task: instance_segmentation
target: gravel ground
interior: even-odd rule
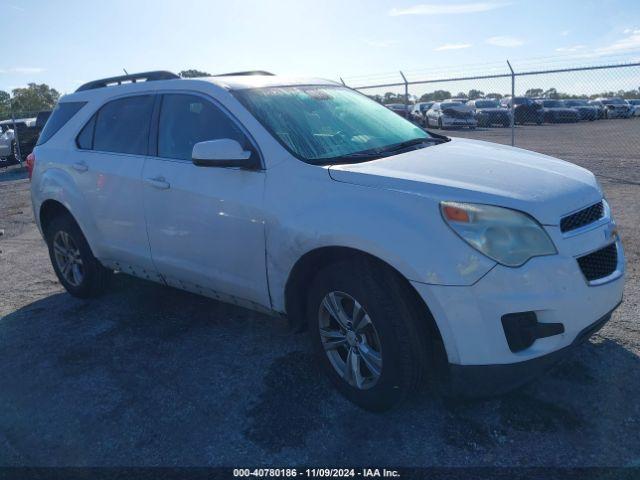
[[[284,321],[118,274],[109,293],[94,301],[79,301],[67,295],[56,281],[44,245],[33,222],[26,175],[15,168],[0,171],[0,288],[0,465],[26,466],[151,466],[348,465],[431,466],[640,466],[640,333],[638,325],[639,300],[640,210],[640,119],[582,124],[518,128],[518,143],[525,147],[564,158],[597,172],[617,218],[626,249],[628,273],[624,301],[605,328],[539,381],[506,396],[480,401],[450,401],[425,392],[399,410],[383,414],[369,414],[351,405],[330,388],[310,355],[306,334],[290,334]],[[507,130],[490,129],[448,133],[507,142]]]

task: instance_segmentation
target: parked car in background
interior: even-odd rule
[[[37,114],[36,119],[35,126],[38,130],[38,133],[40,133],[44,127],[46,123],[52,112],[52,111],[48,110],[46,111],[41,111]]]
[[[640,99],[628,99],[627,101],[631,106],[633,110],[632,115],[632,116],[639,117],[640,115]]]
[[[422,126],[426,126],[426,113],[432,106],[436,102],[430,101],[428,102],[422,102],[416,103],[411,111],[411,120],[418,124]]]
[[[527,97],[514,97],[513,99],[510,97],[501,100],[501,105],[506,108],[511,109],[513,104],[514,118],[514,123],[522,125],[528,123],[534,123],[538,125],[543,124],[543,111],[542,106]]]
[[[475,117],[479,126],[484,127],[495,125],[499,125],[505,127],[509,127],[511,124],[511,113],[508,109],[501,107],[499,102],[497,100],[489,99],[476,99],[467,102],[467,105],[473,109]]]
[[[464,103],[459,101],[448,100],[443,102],[436,102],[427,112],[427,127],[435,127],[441,129],[455,127],[466,127],[472,129],[476,128],[478,123],[474,115],[473,109]]]
[[[20,154],[23,160],[32,150],[36,143],[39,131],[35,128],[36,118],[22,118],[20,119],[0,121],[0,129],[2,132],[0,135],[0,159],[4,165],[18,163]],[[16,143],[16,136],[18,140]]]
[[[598,119],[603,119],[607,118],[606,113],[606,107],[601,101],[597,100],[590,100],[589,99],[588,104],[596,108],[598,113]]]
[[[577,122],[580,120],[580,116],[577,110],[566,106],[562,100],[548,99],[538,99],[534,101],[543,107],[543,121],[547,123]]]
[[[586,120],[593,121],[598,119],[599,115],[597,106],[589,105],[588,100],[584,99],[567,99],[563,101],[565,105],[578,111],[579,116],[580,120]]]
[[[412,106],[411,104],[407,105],[399,103],[393,103],[391,104],[385,104],[384,106],[391,110],[395,113],[405,118],[409,119]]]
[[[618,97],[614,97],[610,98],[600,98],[596,99],[604,105],[605,109],[605,118],[630,118],[633,113],[633,109],[631,105],[623,99]]]
[[[31,200],[35,221],[46,242],[54,272],[69,294],[85,299],[102,293],[113,270],[288,319],[296,329],[308,329],[318,364],[343,396],[368,410],[386,410],[426,388],[425,376],[442,372],[453,392],[486,395],[515,388],[542,374],[569,349],[587,339],[606,322],[623,298],[625,258],[612,213],[594,174],[581,167],[534,152],[498,144],[431,134],[340,83],[318,79],[269,76],[230,76],[191,80],[163,71],[93,81],[61,98],[32,155]],[[442,104],[442,109],[466,113],[470,106]],[[69,322],[65,335],[82,337]],[[240,335],[227,341],[242,343]]]

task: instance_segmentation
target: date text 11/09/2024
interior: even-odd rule
[[[358,469],[340,468],[315,468],[300,470],[293,468],[271,468],[259,469],[233,469],[233,477],[299,477],[308,477],[312,478],[323,477],[327,478],[346,477],[381,478],[396,478],[401,476],[397,470],[373,468],[362,468]]]

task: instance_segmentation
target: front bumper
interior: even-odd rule
[[[451,364],[447,377],[449,393],[470,397],[484,397],[504,393],[519,387],[540,376],[565,357],[575,347],[585,341],[603,327],[611,317],[616,307],[592,324],[586,327],[578,334],[570,345],[561,349],[539,357],[519,363],[486,365],[459,365]]]
[[[439,328],[450,364],[461,366],[509,365],[536,359],[560,350],[572,344],[586,328],[612,311],[621,302],[624,283],[624,254],[620,240],[611,237],[612,225],[608,217],[581,231],[562,234],[559,227],[546,227],[558,250],[556,255],[532,258],[521,267],[513,268],[497,265],[473,285],[464,286],[433,285],[411,282],[430,309]],[[514,352],[510,349],[501,320],[502,316],[519,312],[535,312],[539,323],[562,323],[565,332],[535,340],[528,348]],[[582,273],[577,258],[615,242],[618,250],[617,266],[614,273],[605,278],[589,282]]]
[[[476,119],[472,117],[468,118],[462,118],[443,116],[441,118],[443,127],[477,127],[478,123]]]
[[[476,119],[479,124],[492,125],[497,124],[502,125],[511,123],[511,118],[508,112],[490,112],[488,113],[484,112],[480,112],[476,114]]]
[[[607,114],[608,118],[629,118],[630,115],[628,110],[624,109],[619,109],[615,108],[617,109],[609,109],[607,110]]]

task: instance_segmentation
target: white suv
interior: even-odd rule
[[[428,133],[356,91],[326,80],[284,78],[267,74],[181,79],[164,71],[94,81],[63,97],[46,125],[29,163],[33,166],[32,201],[36,220],[46,241],[58,279],[73,296],[88,297],[98,293],[114,270],[275,315],[286,315],[297,329],[309,328],[320,361],[339,390],[362,407],[378,411],[396,404],[415,389],[425,374],[442,373],[440,384],[463,394],[488,394],[519,386],[600,327],[622,300],[624,257],[609,207],[592,172],[541,154],[485,142],[449,138]]]

